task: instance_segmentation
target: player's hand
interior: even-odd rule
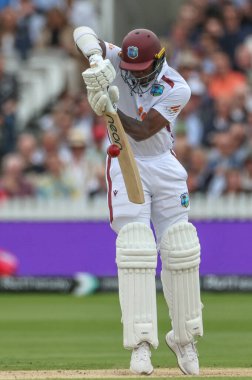
[[[116,77],[116,73],[114,68],[111,62],[107,59],[103,60],[103,58],[99,55],[94,55],[89,58],[90,63],[90,67],[81,74],[88,90],[95,91],[106,90]]]
[[[117,104],[119,100],[119,90],[117,86],[110,86],[108,90],[108,93],[109,99],[115,109],[117,109]]]
[[[88,100],[94,112],[99,116],[103,115],[105,113],[108,102],[111,102],[114,107],[115,107],[119,99],[119,91],[117,87],[118,86],[111,86],[108,90],[108,92],[102,91],[88,91]]]

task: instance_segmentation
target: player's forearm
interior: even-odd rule
[[[125,114],[118,109],[117,112],[119,116],[123,126],[126,133],[130,136],[136,141],[141,141],[146,139],[150,136],[145,132],[148,132],[146,128],[143,128],[143,122],[130,117],[125,115]]]

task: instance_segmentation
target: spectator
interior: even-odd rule
[[[0,49],[2,53],[5,57],[12,57],[16,58],[18,55],[17,56],[16,44],[17,22],[17,14],[13,8],[9,7],[5,7],[0,13]]]
[[[235,58],[235,64],[238,70],[241,72],[246,76],[248,84],[251,85],[252,83],[252,51],[247,44],[243,43],[245,44],[238,45],[235,51],[235,55],[234,60]]]
[[[199,78],[196,76],[189,78],[188,82],[187,82],[191,90],[191,97],[189,101],[182,111],[181,113],[180,120],[183,119],[185,131],[187,138],[188,144],[193,147],[199,146],[202,142],[203,132],[203,126],[200,115],[200,106],[206,90],[204,85]]]
[[[10,152],[14,150],[16,138],[16,114],[17,102],[19,94],[17,78],[14,74],[7,73],[5,69],[5,61],[4,57],[0,53],[0,154],[1,156]]]
[[[240,194],[242,191],[242,179],[240,170],[238,168],[232,167],[227,170],[225,174],[225,188],[223,194]]]
[[[53,155],[58,155],[59,153],[59,138],[57,132],[53,131],[46,131],[41,134],[40,139],[40,145],[36,154],[36,158],[39,164],[43,166],[45,165],[46,160],[48,156]]]
[[[17,151],[22,157],[22,158],[24,162],[24,173],[29,174],[39,174],[43,173],[45,169],[43,165],[38,159],[38,150],[37,141],[34,135],[30,133],[25,132],[18,136],[17,143]]]
[[[201,192],[205,192],[207,188],[209,179],[210,179],[210,174],[208,171],[208,161],[207,152],[203,149],[199,147],[192,150],[190,156],[188,176],[187,185],[188,185],[189,193]]]
[[[235,167],[239,167],[239,162],[236,161],[235,152],[235,148],[232,137],[229,131],[224,132],[214,133],[213,142],[214,149],[209,153],[208,169],[211,174],[209,185],[207,190],[209,195],[218,196],[223,194],[225,188],[226,178],[225,180],[226,171],[231,168]]]
[[[101,166],[96,166],[93,178],[89,181],[88,188],[88,198],[91,199],[95,199],[98,197],[105,198],[106,200],[107,196],[107,187],[106,182],[105,169],[104,165],[99,165]]]
[[[82,94],[80,97],[79,95],[77,100],[76,98],[76,101],[74,109],[74,121],[73,123],[75,128],[77,128],[82,129],[84,134],[85,134],[87,140],[87,144],[90,145],[92,142],[92,130],[95,118],[95,116],[88,102],[86,94]]]
[[[41,32],[40,37],[37,41],[36,46],[36,50],[41,52],[42,51],[46,54],[56,53],[64,59],[64,67],[66,72],[67,90],[74,94],[78,93],[80,89],[80,73],[79,58],[77,54],[77,50],[72,42],[73,27],[69,22],[64,11],[59,8],[51,8],[46,14],[46,22]]]
[[[218,97],[210,106],[210,113],[207,109],[205,115],[202,111],[202,117],[204,121],[204,128],[203,143],[207,146],[212,146],[212,141],[214,137],[217,132],[223,132],[228,131],[231,121],[231,115],[230,117],[232,101],[229,97]]]
[[[241,12],[230,2],[228,2],[223,5],[222,10],[223,19],[224,25],[224,29],[225,31],[223,36],[221,37],[220,42],[221,49],[229,56],[231,62],[231,66],[235,68],[235,50],[243,41],[247,34],[248,30],[241,25]]]
[[[106,150],[110,143],[108,139],[107,129],[104,118],[96,116],[95,123],[92,129],[92,144],[89,149],[88,152],[88,157],[90,161],[96,163],[100,165],[104,165],[106,160],[106,156],[107,156]]]
[[[30,197],[34,196],[34,188],[32,184],[23,173],[24,169],[24,161],[20,155],[15,153],[10,153],[3,158],[2,165],[2,174],[0,182],[0,191],[5,194],[7,198],[19,198]]]
[[[36,192],[37,196],[44,199],[67,198],[73,198],[76,194],[76,190],[75,186],[71,183],[70,179],[66,175],[64,169],[64,164],[58,155],[54,153],[47,156],[45,163],[45,173],[37,178],[36,187]]]
[[[244,86],[246,83],[246,77],[241,73],[231,70],[231,63],[228,55],[220,51],[213,54],[212,58],[215,66],[215,71],[214,71],[209,84],[209,91],[210,95],[214,98],[223,97],[227,97],[232,98],[233,95],[238,86]]]
[[[82,131],[77,128],[74,128],[70,130],[67,141],[70,149],[70,158],[67,163],[65,167],[65,174],[69,181],[72,183],[76,190],[76,196],[82,198],[87,195],[87,189],[89,180],[93,177],[94,169],[94,165],[88,160],[86,147],[87,148],[85,137]]]
[[[244,163],[244,167],[241,174],[241,182],[242,190],[246,192],[252,192],[252,151],[248,152],[248,153]]]

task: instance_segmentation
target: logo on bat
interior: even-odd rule
[[[115,122],[112,116],[110,115],[106,115],[108,118],[108,128],[110,132],[113,143],[115,143],[119,148],[121,151],[123,148],[121,142],[120,135],[119,137],[118,131],[115,125]]]

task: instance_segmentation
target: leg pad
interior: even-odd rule
[[[155,349],[158,345],[157,326],[156,293],[155,276],[157,261],[157,255],[156,244],[153,233],[149,227],[142,223],[130,223],[123,227],[119,232],[116,243],[116,261],[118,268],[119,294],[122,313],[124,344],[124,348],[134,348],[140,343],[145,341],[150,343]]]
[[[167,302],[174,332],[174,337],[176,342],[183,345],[193,341],[195,336],[199,335],[203,336],[202,313],[202,306],[200,298],[199,268],[200,258],[200,245],[195,227],[191,223],[185,222],[181,222],[170,227],[164,235],[162,239],[160,248],[163,266],[161,276],[164,294]]]

